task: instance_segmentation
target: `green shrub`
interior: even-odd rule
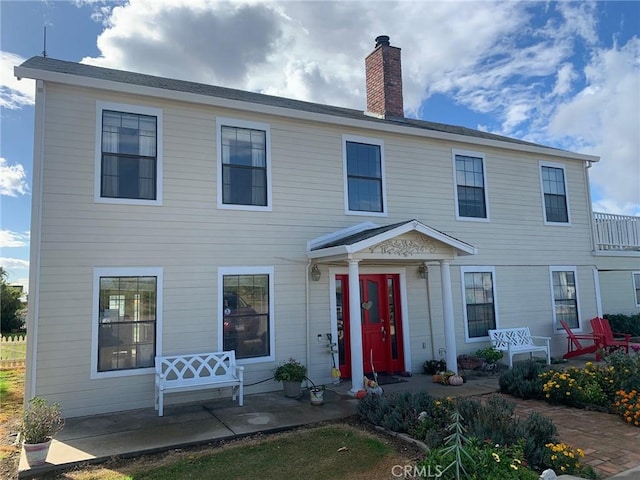
[[[624,390],[629,391],[634,390],[640,390],[640,354],[626,354],[620,351],[605,355],[604,360],[607,366],[609,380],[607,391],[609,397],[612,398],[617,390]]]
[[[543,383],[539,375],[546,370],[546,367],[534,361],[520,362],[515,364],[512,369],[504,371],[499,378],[500,391],[523,399],[540,398],[542,395],[542,389]]]
[[[492,346],[481,349],[478,349],[475,354],[479,358],[483,359],[489,363],[494,363],[503,358],[503,352],[494,348],[493,346]]]
[[[527,459],[529,465],[541,472],[544,468],[547,451],[544,446],[548,443],[555,442],[557,438],[557,428],[550,419],[535,411],[532,411],[527,418],[518,425],[518,436],[524,439],[523,445],[525,458]]]
[[[604,317],[609,321],[612,331],[616,332],[629,334],[633,337],[640,336],[640,314],[629,315],[619,314],[605,314]]]

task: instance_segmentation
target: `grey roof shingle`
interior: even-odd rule
[[[35,56],[25,61],[20,67],[52,72],[142,86],[195,94],[257,104],[353,119],[370,122],[389,124],[427,130],[524,145],[551,148],[546,146],[468,128],[409,118],[399,119],[380,119],[366,115],[363,111],[297,100],[216,86],[125,71],[99,67],[45,57]]]

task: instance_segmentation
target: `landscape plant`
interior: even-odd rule
[[[628,424],[640,427],[640,397],[638,390],[634,389],[630,391],[620,390],[616,392],[616,395],[613,410],[621,416]]]
[[[306,377],[307,372],[307,368],[293,358],[290,358],[288,362],[278,366],[275,370],[274,375],[274,379],[277,381],[281,381],[302,382]]]
[[[60,407],[58,403],[50,403],[42,397],[35,397],[29,401],[23,412],[22,420],[22,424],[20,432],[20,437],[23,443],[28,444],[37,444],[47,442],[64,427],[64,419],[62,416]]]

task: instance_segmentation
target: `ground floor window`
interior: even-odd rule
[[[493,267],[461,267],[465,323],[468,339],[479,339],[489,337],[489,330],[497,327],[495,291],[495,272]]]
[[[633,285],[635,294],[635,298],[636,306],[640,306],[640,272],[633,272],[632,276],[633,278]]]
[[[561,329],[560,321],[564,321],[572,329],[579,328],[578,300],[577,295],[577,288],[576,271],[575,267],[550,267],[553,305],[554,323],[557,329]]]
[[[237,359],[252,359],[272,357],[272,290],[273,273],[271,267],[257,268],[225,268],[220,271],[222,291],[220,296],[222,319],[222,346],[225,351],[235,350]]]
[[[105,372],[153,367],[156,353],[156,330],[158,318],[158,277],[154,275],[134,275],[98,274],[97,282],[98,294],[97,316],[98,320],[97,345],[97,372]]]

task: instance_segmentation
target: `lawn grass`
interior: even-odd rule
[[[8,435],[9,433],[16,430],[20,422],[22,411],[24,391],[24,367],[17,367],[12,369],[0,370],[0,462],[17,451],[16,447],[9,442]]]
[[[390,476],[392,466],[405,461],[395,450],[380,438],[354,427],[346,425],[329,425],[320,427],[297,430],[259,440],[245,441],[216,448],[210,448],[200,452],[187,452],[177,457],[168,453],[168,459],[154,458],[152,462],[141,459],[114,467],[88,467],[85,471],[67,472],[59,478],[79,480],[164,480],[201,479],[274,480],[302,478],[312,480],[386,478]]]

